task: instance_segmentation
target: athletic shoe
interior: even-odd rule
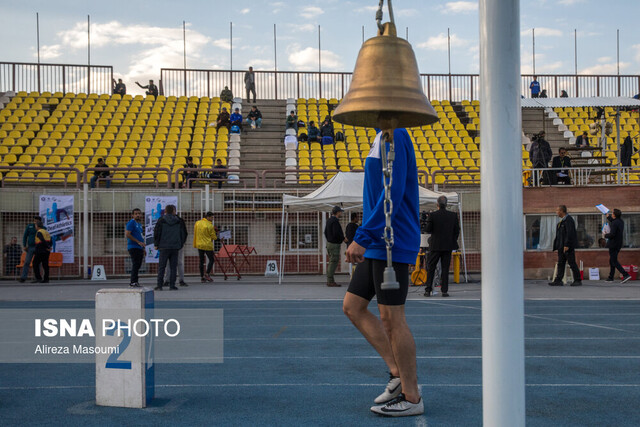
[[[433,291],[428,290],[424,292],[424,297],[430,297],[432,292]]]
[[[577,280],[573,282],[569,285],[573,287],[576,286],[582,286],[582,281]]]
[[[623,284],[630,280],[632,276],[628,275],[622,279],[620,283]]]
[[[212,282],[214,281],[209,274],[207,274],[204,276],[207,282]]]
[[[49,280],[43,280],[41,281],[39,282],[41,283],[49,283]]]
[[[157,286],[153,289],[157,291],[161,291],[163,290],[162,286]]]
[[[168,287],[169,286],[169,282],[164,282],[163,285],[164,287]]]
[[[179,289],[175,286],[173,286],[168,288],[170,289],[168,290],[172,291],[176,291]]]
[[[27,280],[23,278],[19,278],[18,281],[21,283],[23,283]]]
[[[341,285],[336,283],[337,282],[333,282],[331,283],[327,283],[326,286],[331,287],[341,287]]]
[[[379,415],[390,417],[412,416],[421,415],[424,413],[424,405],[423,400],[421,397],[418,403],[414,403],[407,401],[403,393],[402,393],[397,397],[384,405],[371,407],[370,410]]]
[[[187,287],[189,286],[186,282],[182,281],[181,282],[180,280],[179,285],[183,287]]]
[[[449,294],[447,293],[442,293],[441,296],[444,297],[449,297]]]
[[[551,286],[563,286],[563,284],[564,283],[560,282],[552,281],[554,282],[549,282],[548,285]]]
[[[379,404],[384,404],[396,398],[400,394],[402,390],[401,385],[401,381],[399,377],[389,374],[389,380],[387,385],[383,393],[374,399],[374,403]]]
[[[132,284],[131,282],[129,286],[132,288],[138,288],[142,286],[137,282],[133,282]]]
[[[612,278],[607,278],[605,281],[605,283],[613,283],[614,281],[614,279]]]
[[[41,280],[35,279],[30,282],[32,283],[41,283]]]
[[[201,278],[201,283],[206,283],[207,281],[207,280],[204,276],[202,277]]]

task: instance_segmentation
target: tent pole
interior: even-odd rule
[[[322,249],[321,253],[322,259],[322,269],[323,275],[326,275],[327,271],[326,242],[326,238],[324,238],[324,232],[326,225],[326,216],[325,212],[321,212],[322,218],[321,226],[322,242]]]

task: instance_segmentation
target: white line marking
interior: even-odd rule
[[[532,318],[546,320],[554,321],[563,322],[576,325],[585,326],[602,329],[618,331],[632,333],[634,333],[634,331],[624,329],[616,328],[595,324],[586,323],[567,320],[561,319],[554,319],[549,317],[545,317],[537,315],[525,314],[525,318]]]

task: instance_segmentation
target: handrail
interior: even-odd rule
[[[89,172],[104,171],[108,171],[112,173],[121,171],[124,172],[155,172],[154,181],[157,188],[160,183],[157,177],[160,172],[166,172],[167,176],[167,188],[171,188],[171,169],[167,167],[142,167],[132,166],[130,167],[109,167],[105,168],[93,167],[86,168],[83,173],[82,182],[84,183],[88,183],[87,177]],[[98,178],[98,181],[103,181],[108,178]],[[125,177],[124,182],[130,181]],[[108,177],[113,181],[113,176]]]
[[[480,172],[479,168],[471,170],[464,168],[451,168],[434,170],[431,174],[431,180],[433,187],[434,191],[438,191],[439,185],[436,181],[436,175],[445,175],[445,184],[450,178],[444,174],[454,174],[459,177],[461,175],[465,175],[476,174]],[[466,185],[468,184],[475,185],[479,184],[479,180],[472,179],[470,180],[458,180],[458,184]]]
[[[342,171],[338,169],[324,169],[321,171],[310,169],[301,169],[297,168],[293,169],[289,168],[290,169],[271,169],[263,170],[261,174],[262,178],[262,188],[267,188],[267,182],[266,184],[267,175],[274,174],[289,174],[294,173],[298,174],[303,173],[313,174],[314,173],[337,173]],[[428,181],[428,173],[422,170],[418,170],[418,175],[424,176],[424,181],[423,186],[427,189]],[[349,172],[364,172],[364,169],[353,169]],[[274,181],[274,186],[279,182],[278,180]]]
[[[32,166],[0,166],[0,171],[5,170],[11,172],[34,171],[42,171],[65,172],[75,172],[76,176],[76,183],[75,187],[78,189],[81,183],[80,176],[81,173],[80,170],[74,167]],[[0,186],[4,188],[4,183],[6,178],[5,175],[0,173],[1,178],[0,182]],[[64,180],[64,187],[67,188],[68,179],[67,175]],[[34,183],[37,178],[38,177],[34,177]]]
[[[640,166],[633,166],[629,167],[621,166],[612,166],[592,164],[577,167],[547,168],[529,168],[523,169],[523,177],[527,177],[531,187],[538,187],[542,186],[542,180],[549,180],[549,172],[565,170],[569,172],[570,180],[571,184],[563,184],[569,186],[595,186],[616,184],[619,185],[635,185],[640,184],[640,181],[636,183],[631,184],[631,173],[640,174]],[[601,182],[596,182],[597,177],[602,177]],[[552,185],[547,182],[544,185]]]
[[[180,184],[182,180],[180,179],[180,175],[185,172],[204,172],[208,173],[223,172],[227,174],[227,178],[224,180],[228,181],[229,175],[238,175],[241,173],[246,173],[251,174],[255,176],[255,188],[259,188],[259,180],[260,176],[258,170],[248,169],[234,169],[216,170],[212,167],[208,168],[186,168],[182,167],[184,168],[179,168],[174,171],[174,185],[176,189],[180,188]],[[221,179],[214,178],[199,177],[190,179],[190,180],[195,181],[210,181],[217,182]]]

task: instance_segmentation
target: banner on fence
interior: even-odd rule
[[[53,245],[52,252],[62,253],[63,257],[63,263],[74,264],[74,196],[63,196],[41,195],[39,203],[39,213],[42,218],[44,225],[51,236]]]
[[[153,235],[154,228],[159,218],[164,214],[164,210],[167,205],[172,205],[177,206],[177,196],[145,196],[145,235],[146,255],[145,259],[147,263],[158,263],[159,253],[154,244]]]

